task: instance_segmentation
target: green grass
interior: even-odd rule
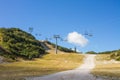
[[[31,61],[25,61],[23,60],[19,62],[16,62],[4,64],[0,64],[0,79],[3,80],[15,80],[13,79],[17,80],[16,79],[18,80],[24,77],[35,76],[40,76],[49,74],[61,71],[70,70],[75,68],[79,66],[80,66],[80,63],[81,65],[83,59],[83,55],[75,54],[48,54],[46,55],[41,58],[37,58]]]
[[[110,54],[101,54],[97,56],[96,57],[96,67],[93,69],[92,74],[94,74],[96,76],[102,76],[115,77],[120,77],[120,62],[116,63],[113,61],[112,63],[110,56]]]

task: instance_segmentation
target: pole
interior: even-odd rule
[[[76,45],[74,48],[75,54],[77,52],[76,49]]]
[[[56,41],[55,52],[57,55],[57,47],[58,49],[57,43],[57,39],[61,37],[58,35],[54,35],[54,37]]]
[[[57,55],[57,37],[56,40],[56,45],[55,52]]]

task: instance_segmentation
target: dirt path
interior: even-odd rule
[[[80,67],[73,70],[70,70],[61,72],[54,74],[49,75],[41,77],[36,77],[28,78],[25,80],[100,80],[102,79],[97,79],[91,74],[90,73],[91,69],[93,69],[95,65],[94,63],[94,59],[95,55],[86,55],[86,57],[84,61],[83,65],[80,66]]]

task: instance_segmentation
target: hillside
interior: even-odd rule
[[[115,50],[111,51],[107,51],[98,53],[101,54],[110,54],[110,58],[112,59],[119,60],[120,62],[120,50]]]
[[[62,46],[58,45],[58,50],[62,52],[72,53],[75,52],[75,51]],[[55,44],[49,41],[44,41],[44,44],[51,50],[55,50]]]
[[[23,61],[16,62],[9,64],[0,64],[0,80],[24,80],[26,79],[21,79],[19,78],[29,77],[38,76],[42,76],[58,72],[62,71],[71,70],[81,65],[83,61],[84,56],[80,54],[56,54],[58,55],[54,54],[49,54],[45,55],[41,58],[35,58],[35,59],[30,61],[28,60],[21,60]]]
[[[16,59],[18,57],[26,58],[27,59],[31,59],[37,57],[41,56],[40,55],[45,53],[45,51],[40,44],[40,43],[39,41],[35,39],[35,37],[28,33],[17,28],[0,28],[0,47],[2,48],[1,50],[3,51],[0,51],[0,55],[6,56],[6,54],[8,58],[9,57],[13,59]]]
[[[17,59],[15,58],[20,57],[27,59],[30,59],[35,58],[40,56],[40,55],[45,53],[45,50],[50,50],[48,51],[55,53],[53,52],[55,49],[55,44],[49,41],[40,41],[36,40],[34,36],[31,35],[31,34],[17,28],[0,28],[0,55],[13,59]],[[72,50],[58,45],[58,50],[60,54],[61,51],[61,53],[65,52],[67,53],[71,53],[76,52]]]

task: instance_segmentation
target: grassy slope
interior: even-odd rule
[[[95,68],[96,69],[93,69],[92,73],[95,75],[105,76],[114,77],[120,77],[120,62],[112,61],[110,58],[110,54],[101,54],[97,56],[96,57],[96,61],[97,59],[96,64],[97,64]]]
[[[6,64],[0,64],[0,79],[5,80],[10,80],[16,78],[15,80],[17,79],[17,80],[22,77],[31,76],[40,76],[53,73],[66,70],[70,70],[77,67],[82,63],[83,57],[82,55],[76,54],[56,54],[58,55],[54,54],[48,54],[46,55],[41,58],[36,58],[35,60],[31,61],[23,61],[17,62]]]
[[[5,57],[10,58],[15,60],[16,58],[21,57],[27,59],[37,58],[41,55],[45,53],[45,51],[42,47],[39,41],[35,39],[35,37],[29,33],[26,32],[18,28],[0,28],[0,55]]]
[[[58,50],[59,50],[63,52],[67,52],[71,53],[75,52],[75,51],[65,47],[58,45]],[[46,41],[45,43],[48,47],[52,49],[55,48],[55,44],[49,41]]]

